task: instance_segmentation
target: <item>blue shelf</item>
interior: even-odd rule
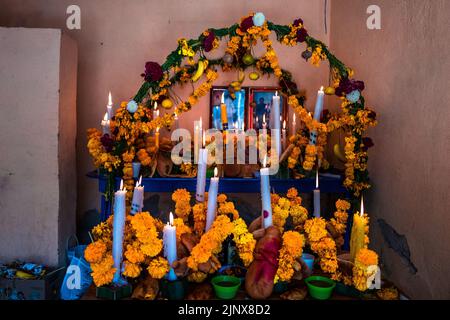
[[[184,188],[191,192],[195,192],[196,188],[196,178],[143,178],[142,182],[145,192],[172,192],[177,189]],[[224,193],[260,193],[260,178],[221,178],[219,184],[219,192]],[[312,192],[315,188],[315,178],[303,179],[286,179],[270,178],[270,187],[278,193],[286,193],[289,188],[294,187],[298,189],[300,193],[307,193]],[[330,176],[325,174],[319,176],[319,186],[322,193],[348,193],[342,184],[343,180],[341,176]],[[99,179],[99,191],[103,193],[106,189],[106,185],[107,181],[105,176],[100,176],[95,172],[90,172],[87,177]],[[119,187],[120,183],[120,178],[116,178],[116,191]],[[209,179],[206,180],[206,191],[209,187]]]

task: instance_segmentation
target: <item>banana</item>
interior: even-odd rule
[[[203,74],[208,64],[207,60],[199,60],[198,65],[198,67],[195,73],[192,77],[191,80],[194,82],[198,81],[199,79]]]
[[[239,69],[239,74],[238,81],[241,83],[243,83],[245,79],[245,72],[241,69]]]
[[[333,148],[334,153],[337,158],[342,161],[345,162],[346,160],[345,156],[343,155],[341,151],[340,146],[339,144],[335,144]]]

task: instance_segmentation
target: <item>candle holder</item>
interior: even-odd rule
[[[118,285],[113,285],[98,287],[96,289],[96,297],[98,298],[110,300],[118,300],[130,297],[132,293],[132,287],[131,285],[127,283],[128,284]]]
[[[183,279],[179,279],[172,281],[165,279],[164,278],[161,282],[161,290],[163,297],[168,299],[169,300],[183,300],[185,296],[186,281]]]
[[[132,164],[133,174],[133,178],[138,179],[139,177],[140,172],[141,164],[140,162],[133,162]]]

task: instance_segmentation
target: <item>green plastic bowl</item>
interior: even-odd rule
[[[336,286],[336,283],[332,280],[328,278],[320,276],[311,276],[307,278],[306,277],[305,282],[307,285],[309,293],[314,299],[322,300],[326,300],[330,298],[333,291]],[[323,287],[317,286],[311,283],[315,281],[319,281],[327,283],[330,286],[326,287]]]
[[[211,282],[213,286],[217,297],[221,299],[233,299],[236,295],[239,288],[241,284],[241,280],[238,278],[234,276],[221,275],[214,277],[211,281]],[[222,286],[221,283],[227,283],[230,284],[226,286]]]

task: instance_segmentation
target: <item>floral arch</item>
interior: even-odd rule
[[[371,139],[364,136],[368,126],[376,126],[376,113],[365,106],[365,100],[361,93],[364,89],[364,82],[352,79],[353,71],[331,53],[325,44],[309,35],[303,24],[303,19],[297,19],[289,25],[278,25],[266,20],[262,13],[256,13],[245,17],[231,27],[218,29],[208,28],[196,39],[179,39],[177,48],[169,54],[164,63],[147,62],[143,74],[144,82],[132,101],[122,103],[116,114],[111,120],[112,135],[102,135],[97,129],[90,129],[88,133],[88,147],[96,165],[111,176],[122,175],[128,190],[132,190],[134,183],[132,176],[132,161],[136,156],[144,167],[150,165],[155,159],[157,148],[147,133],[162,127],[171,127],[176,116],[193,108],[199,98],[207,94],[218,77],[217,68],[227,71],[233,69],[244,71],[249,67],[254,67],[259,73],[273,75],[278,78],[282,93],[287,96],[288,104],[305,125],[306,129],[295,134],[290,140],[294,147],[288,159],[288,166],[301,177],[312,171],[317,159],[323,160],[324,148],[327,142],[327,134],[341,128],[346,132],[345,143],[345,155],[340,156],[345,163],[345,175],[344,186],[357,197],[364,190],[370,187],[367,166],[368,157],[367,150],[373,145]],[[329,61],[331,85],[324,92],[330,95],[336,94],[342,101],[340,114],[328,114],[321,122],[314,120],[303,106],[305,98],[300,92],[290,73],[280,67],[278,59],[269,37],[274,31],[278,42],[288,46],[305,45],[306,49],[300,55],[316,67],[324,60]],[[195,83],[203,77],[205,81],[194,88],[187,100],[183,101],[173,92],[172,85],[179,84]],[[224,38],[228,41],[224,56],[215,60],[206,58],[205,53],[217,49]],[[251,49],[260,40],[267,51],[259,60],[251,55]],[[151,111],[155,101],[161,104],[168,112],[161,116],[155,116]],[[313,131],[318,131],[317,145],[309,145],[309,134]],[[231,84],[239,86],[239,81]]]

